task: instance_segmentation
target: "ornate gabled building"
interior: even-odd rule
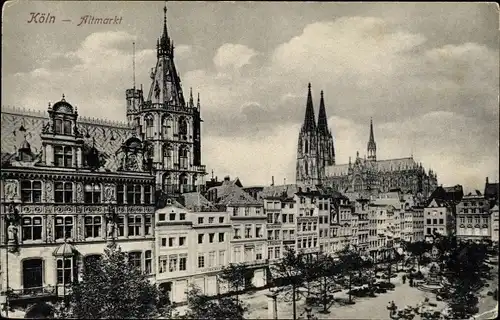
[[[177,72],[174,61],[174,45],[168,34],[166,14],[168,10],[164,7],[164,17],[163,34],[157,42],[157,62],[151,73],[152,82],[146,101],[144,98],[142,89],[133,88],[126,90],[127,108],[127,118],[130,126],[134,127],[136,131],[147,143],[146,155],[155,173],[157,190],[162,190],[168,195],[174,195],[180,193],[198,191],[203,186],[207,168],[201,164],[201,127],[200,102],[199,93],[196,105],[191,91],[189,101],[185,101],[180,78]]]
[[[370,131],[367,149],[367,157],[361,158],[358,151],[353,163],[349,157],[349,163],[339,165],[335,164],[335,152],[333,138],[331,132],[328,128],[323,92],[321,92],[320,108],[318,125],[316,125],[312,100],[310,83],[306,106],[305,118],[299,134],[297,154],[296,175],[297,182],[313,185],[322,184],[340,192],[376,193],[381,192],[386,192],[392,189],[399,189],[403,192],[410,192],[426,199],[437,186],[437,175],[430,169],[427,173],[420,162],[418,163],[411,157],[397,159],[377,160],[377,149],[374,136],[373,123],[370,119]]]
[[[116,126],[110,129],[111,123],[103,122],[79,121],[77,110],[63,96],[62,100],[49,107],[47,119],[40,114],[23,115],[2,110],[2,165],[0,185],[1,198],[0,235],[2,242],[0,249],[1,279],[0,283],[2,296],[8,296],[9,305],[25,305],[35,297],[39,299],[54,299],[65,294],[68,284],[79,278],[86,263],[100,256],[108,242],[118,242],[135,265],[153,277],[155,268],[153,263],[154,237],[153,223],[155,179],[149,171],[143,154],[144,143],[133,131],[125,127]]]

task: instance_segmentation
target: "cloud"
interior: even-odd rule
[[[227,43],[219,47],[213,60],[215,65],[218,70],[225,70],[230,69],[237,70],[250,63],[250,61],[257,53],[256,51],[244,45]]]
[[[479,188],[485,176],[498,177],[498,98],[499,89],[498,51],[476,43],[457,43],[435,46],[429,46],[429,35],[410,31],[379,18],[354,16],[309,24],[296,35],[267,51],[257,50],[245,44],[225,43],[213,51],[213,58],[204,66],[192,62],[202,53],[206,56],[209,51],[189,45],[177,45],[175,58],[185,91],[190,87],[200,93],[203,119],[203,157],[208,167],[224,174],[239,175],[244,184],[258,184],[270,181],[272,174],[279,180],[294,181],[297,136],[304,114],[308,82],[312,82],[314,106],[317,117],[320,90],[324,90],[329,125],[335,138],[337,162],[344,163],[359,150],[364,156],[368,137],[369,118],[373,117],[379,159],[413,156],[427,166],[437,170],[441,184],[463,183]],[[105,32],[89,35],[77,50],[55,54],[30,73],[17,73],[4,81],[4,91],[13,103],[45,110],[47,100],[55,101],[65,92],[68,101],[77,104],[82,115],[103,117],[118,120],[125,118],[124,90],[132,85],[130,44],[136,37],[124,32]],[[156,50],[138,48],[136,55],[137,78],[145,81],[145,93],[149,90],[149,71],[155,64]]]

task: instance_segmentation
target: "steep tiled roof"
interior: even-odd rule
[[[406,158],[392,159],[382,160],[378,160],[375,162],[369,162],[365,163],[366,165],[370,164],[371,166],[373,163],[373,169],[379,172],[390,172],[399,171],[416,168],[417,164],[411,156]],[[340,164],[326,167],[326,172],[328,176],[340,176],[348,174],[349,164]],[[362,162],[365,160],[361,160]]]
[[[186,193],[182,194],[182,195],[184,199],[184,205],[187,209],[195,211],[204,210],[216,210],[217,208],[208,200],[202,195],[198,192],[193,192],[189,193]]]
[[[34,154],[38,154],[41,150],[42,143],[40,135],[44,126],[48,121],[48,113],[42,112],[36,112],[20,109],[2,108],[1,119],[1,129],[2,141],[1,146],[2,158],[2,162],[10,156],[17,154],[17,150],[24,140],[23,135],[18,130],[22,125],[28,134],[26,138],[29,143]],[[79,117],[77,122],[79,131],[83,134],[84,144],[84,148],[90,149],[93,145],[101,153],[106,161],[104,168],[112,171],[116,171],[118,167],[118,160],[115,153],[128,138],[132,136],[134,130],[130,128],[125,124],[102,120]]]
[[[217,204],[222,205],[231,205],[254,204],[260,204],[260,202],[256,200],[241,188],[237,184],[238,179],[232,180],[234,181],[225,180],[221,186],[212,187],[206,192],[210,193],[213,189],[217,190]]]

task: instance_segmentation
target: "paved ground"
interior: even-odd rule
[[[355,298],[356,305],[342,305],[334,304],[330,309],[330,314],[320,314],[316,308],[314,314],[320,319],[388,319],[387,303],[393,300],[396,305],[402,308],[408,305],[414,306],[418,303],[423,301],[427,297],[438,304],[438,310],[444,309],[444,303],[435,301],[434,294],[423,292],[413,287],[409,287],[408,283],[402,285],[400,277],[391,280],[396,286],[395,291],[389,291],[384,294],[380,294],[376,297],[370,298]],[[253,319],[269,319],[268,306],[268,299],[265,295],[266,291],[262,291],[244,297],[242,300],[249,304],[249,310],[247,317]],[[291,303],[282,301],[278,303],[278,319],[291,319],[293,314]],[[304,300],[297,301],[297,314],[300,315],[304,313]],[[337,298],[347,298],[348,296],[345,290],[334,295]]]

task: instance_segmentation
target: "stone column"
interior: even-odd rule
[[[268,301],[268,318],[271,319],[278,319],[277,312],[277,293],[271,291],[265,295],[269,298]]]

